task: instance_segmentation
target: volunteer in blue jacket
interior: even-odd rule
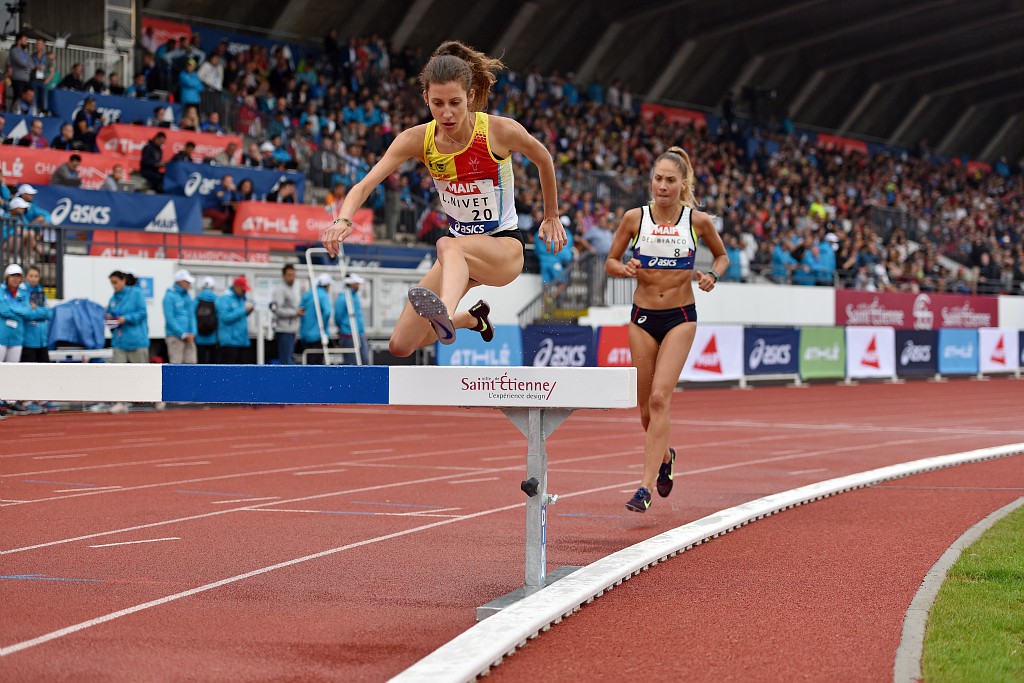
[[[28,292],[21,287],[23,279],[23,271],[19,264],[9,264],[4,273],[4,285],[0,291],[0,363],[15,363],[20,362],[25,333],[26,322],[31,312]]]
[[[144,294],[137,285],[137,279],[134,274],[115,270],[109,277],[114,293],[107,306],[107,324],[111,329],[112,362],[117,363],[148,363],[150,358],[149,349],[148,318]]]
[[[167,291],[163,300],[163,309],[165,321],[165,339],[168,350],[168,362],[174,364],[197,364],[196,336],[197,328],[194,303],[188,291],[196,279],[185,269],[180,269],[173,274],[174,283]]]
[[[315,288],[304,293],[300,301],[299,307],[304,310],[299,331],[300,351],[309,348],[321,346],[321,334],[329,337],[329,323],[332,312],[329,291],[333,281],[329,275],[321,274],[317,279]],[[313,298],[315,292],[319,305],[323,327],[318,324],[317,313]]]
[[[245,295],[251,289],[245,276],[235,278],[230,289],[217,299],[217,303],[219,358],[220,364],[239,364],[247,360],[248,350],[250,343],[248,327],[248,315],[254,310],[254,304],[246,299]]]
[[[349,318],[349,309],[346,299],[350,298],[352,302],[352,316],[355,321],[357,334],[360,346],[360,358],[361,364],[369,364],[369,349],[365,334],[363,314],[361,301],[358,294],[360,287],[365,281],[360,275],[354,273],[347,276],[345,280],[347,286],[349,297],[345,297],[345,291],[340,292],[336,298],[334,312],[334,319],[339,329],[340,334],[339,339],[341,348],[354,349],[353,343],[352,324]],[[356,364],[355,354],[344,354],[343,359],[344,364]]]
[[[48,307],[44,289],[40,283],[41,277],[41,272],[39,267],[33,265],[27,268],[24,282],[21,287],[27,292],[30,310],[25,323],[24,340],[21,358],[21,362],[49,362],[48,342],[50,322],[53,317],[53,311]]]
[[[202,290],[197,294],[195,301],[197,314],[200,310],[200,302],[212,302],[214,306],[214,312],[212,332],[204,334],[199,328],[199,321],[197,316],[196,323],[197,327],[195,341],[197,349],[197,359],[200,364],[213,364],[217,362],[218,354],[218,343],[215,313],[216,308],[217,296],[214,290],[215,282],[212,277],[204,277],[201,283]]]

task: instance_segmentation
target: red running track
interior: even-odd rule
[[[472,625],[475,607],[522,585],[524,439],[498,411],[326,406],[309,408],[181,410],[123,415],[62,414],[6,420],[0,428],[0,578],[0,679],[13,681],[260,680],[385,680]],[[641,436],[636,411],[580,412],[552,436],[549,490],[562,496],[549,514],[549,568],[584,564],[675,526],[768,493],[908,460],[1024,440],[1018,409],[1022,385],[1010,380],[910,384],[686,391],[675,395],[672,442],[682,449],[678,490],[640,517],[621,507],[639,479]],[[769,578],[759,597],[770,602],[788,584],[770,577],[804,572],[804,566],[775,560],[770,547],[754,555],[739,553],[720,566]],[[729,546],[743,535],[735,533],[662,564],[639,578],[657,576]],[[536,641],[542,647],[551,636],[588,638],[583,619],[593,605]],[[826,501],[746,527],[744,533],[824,509]],[[495,673],[520,680],[532,645]],[[645,658],[606,667],[605,674],[620,679],[649,661]],[[689,613],[673,613],[658,619],[684,626]],[[838,549],[847,544],[833,525],[827,535]],[[962,529],[976,521],[974,509],[958,518]],[[566,660],[579,646],[575,641],[555,656]],[[839,600],[828,603],[837,615],[851,608]],[[633,603],[634,614],[648,613],[648,601]],[[840,526],[843,533],[857,534],[857,523]],[[787,641],[788,625],[773,635]],[[685,646],[675,656],[693,655]]]

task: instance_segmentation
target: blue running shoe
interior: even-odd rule
[[[675,449],[670,447],[670,459],[668,463],[663,463],[660,467],[656,485],[658,493],[661,497],[666,497],[670,494],[673,487],[674,471],[674,466],[676,458],[676,453]]]
[[[628,510],[640,513],[644,512],[650,507],[652,498],[649,490],[641,486],[636,492],[630,500],[624,505]]]

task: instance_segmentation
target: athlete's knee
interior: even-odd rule
[[[455,238],[447,236],[438,240],[436,247],[438,258],[442,262],[453,256],[459,257],[463,255],[462,250]]]
[[[663,391],[653,391],[649,397],[648,406],[649,413],[662,413],[667,412],[670,406],[671,398],[671,392]]]
[[[396,357],[406,357],[410,356],[414,353],[415,349],[406,344],[403,344],[392,338],[389,342],[389,352]]]

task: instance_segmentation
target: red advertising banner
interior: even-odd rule
[[[43,185],[48,185],[52,175],[60,165],[66,163],[71,155],[77,153],[82,159],[82,163],[78,170],[83,189],[97,189],[111,172],[115,164],[120,164],[131,170],[138,170],[138,163],[112,155],[24,147],[4,145],[0,147],[0,169],[3,173],[5,184],[12,185],[24,183]]]
[[[294,245],[286,241],[267,239],[246,240],[202,235],[170,235],[137,231],[125,232],[94,230],[88,252],[92,256],[151,258],[162,258],[199,261],[269,263],[271,250],[292,250]]]
[[[600,326],[598,333],[597,356],[597,365],[601,367],[632,367],[632,362],[628,339],[629,325],[622,326]]]
[[[141,20],[142,31],[144,35],[149,28],[153,28],[155,38],[158,44],[166,43],[169,38],[177,39],[183,36],[189,39],[192,34],[192,29],[189,24],[151,17],[144,16]]]
[[[819,147],[827,149],[836,148],[848,152],[858,152],[867,156],[868,152],[867,143],[861,140],[826,134],[818,134],[817,141]]]
[[[294,204],[263,202],[238,202],[235,208],[235,214],[232,230],[234,235],[257,236],[272,236],[293,239],[297,242],[319,242],[321,232],[333,222],[333,214],[326,207],[303,204]],[[354,230],[347,242],[366,244],[373,244],[372,209],[359,209],[353,218]]]
[[[659,114],[665,117],[666,121],[670,123],[677,123],[685,125],[691,123],[697,128],[701,128],[706,127],[707,123],[706,117],[704,113],[698,111],[663,105],[653,104],[645,102],[641,106],[641,117],[646,120],[653,118]]]
[[[993,297],[927,293],[880,293],[851,290],[836,290],[836,326],[884,326],[899,329],[932,330],[943,328],[977,328],[998,326],[998,297]]]
[[[214,156],[224,149],[232,141],[241,149],[242,141],[240,136],[165,129],[131,124],[113,124],[101,128],[97,135],[97,146],[104,152],[117,155],[132,160],[134,167],[138,168],[143,147],[159,132],[166,133],[167,140],[163,147],[163,161],[169,161],[172,156],[183,149],[187,142],[193,142],[196,147],[193,154],[193,160],[200,164],[204,158]]]

